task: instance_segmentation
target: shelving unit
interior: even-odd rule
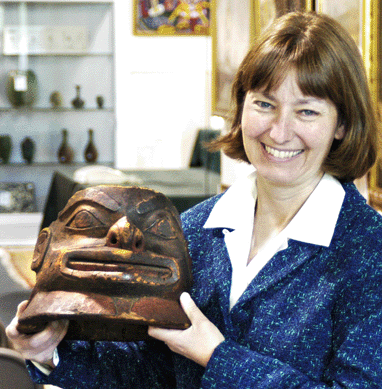
[[[94,130],[94,140],[99,153],[98,163],[113,164],[114,160],[115,131],[114,62],[114,38],[113,1],[62,1],[0,1],[0,16],[4,22],[0,50],[2,69],[0,73],[0,134],[8,134],[12,136],[13,149],[9,166],[22,166],[23,161],[20,149],[21,142],[27,136],[31,137],[36,144],[35,163],[31,165],[23,165],[28,169],[51,165],[52,169],[58,165],[57,152],[61,142],[61,130],[65,128],[69,131],[69,143],[74,150],[74,163],[84,163],[83,153],[87,143],[89,127]],[[7,78],[10,71],[19,69],[26,61],[28,69],[34,72],[37,78],[38,92],[36,100],[31,107],[13,108],[8,99],[6,91]],[[81,85],[81,97],[85,102],[84,109],[73,109],[71,102],[76,96],[75,85]],[[58,91],[62,98],[62,107],[52,108],[49,97],[53,91]],[[22,26],[26,26],[26,33],[29,48],[26,54],[20,41]],[[103,109],[97,108],[96,99],[97,95],[102,95],[105,102]],[[1,170],[7,169],[7,165],[0,165]]]
[[[0,1],[0,59],[2,64],[0,72],[0,134],[11,134],[13,147],[9,165],[0,165],[0,182],[31,182],[35,184],[37,209],[40,213],[43,209],[46,195],[49,189],[53,171],[57,170],[72,171],[85,165],[84,152],[88,139],[88,128],[94,129],[94,140],[99,153],[98,163],[109,166],[114,164],[115,133],[114,36],[114,1],[85,1],[67,0],[27,1]],[[38,94],[33,106],[16,108],[11,105],[6,92],[7,77],[10,71],[19,69],[24,63],[37,77]],[[61,142],[61,132],[65,127],[69,133],[69,143],[74,151],[74,163],[67,165],[58,163],[57,153]],[[20,147],[22,140],[28,136],[36,143],[34,162],[28,166],[23,160]],[[85,102],[84,109],[74,109],[71,102],[76,96],[76,85],[81,85],[81,97]],[[29,50],[25,51],[18,40],[19,26],[25,26]],[[49,97],[53,91],[58,91],[62,98],[62,107],[52,108]],[[86,34],[85,44],[79,46],[70,46],[74,34],[79,32]],[[96,102],[96,95],[104,96],[104,108],[98,109]],[[44,40],[52,37],[52,32],[55,40],[48,46]]]

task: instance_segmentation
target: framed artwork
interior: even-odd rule
[[[378,112],[379,118],[382,113],[382,96],[380,72],[382,61],[382,34],[380,28],[382,24],[380,12],[381,10],[379,0],[363,0],[362,9],[362,29],[364,33],[362,37],[362,52],[371,91],[374,103]],[[380,154],[376,163],[369,173],[368,185],[369,203],[377,210],[382,211],[382,158]]]
[[[255,29],[257,34],[261,33],[264,30],[272,23],[274,19],[286,13],[294,11],[305,10],[313,10],[313,5],[312,0],[256,0],[256,15],[260,15],[255,20],[256,24]]]
[[[373,101],[380,117],[382,113],[382,88],[380,76],[380,71],[382,64],[382,33],[380,27],[382,25],[380,0],[354,0],[354,2],[332,2],[328,0],[317,0],[317,9],[322,12],[326,13],[340,21],[352,36],[360,48],[363,57]],[[379,156],[376,163],[371,170],[365,179],[367,188],[366,192],[370,205],[382,213],[382,158]]]
[[[270,25],[275,18],[287,12],[295,10],[312,10],[312,0],[216,0],[212,2],[212,46],[213,50],[212,63],[212,114],[225,117],[229,115],[231,104],[231,91],[233,80],[241,62],[250,48],[255,37]]]
[[[316,0],[316,11],[322,13],[326,14],[330,16],[334,19],[338,21],[348,32],[353,38],[362,52],[362,12],[363,0],[342,1],[324,0]]]
[[[255,9],[255,4],[253,0],[213,0],[212,17],[212,48],[213,52],[212,59],[212,112],[214,115],[227,116],[230,108],[231,92],[232,84],[236,73],[241,62],[248,51],[255,36],[255,25],[254,21]]]
[[[375,29],[370,19],[374,17],[370,11],[370,4],[375,0],[364,0],[340,1],[336,2],[331,0],[316,0],[316,9],[317,11],[328,15],[339,22],[348,32],[354,40],[363,56],[364,62],[368,72],[369,81],[375,103],[377,102],[376,91],[373,91],[377,85],[374,79],[377,75],[371,65],[371,61],[375,54],[371,48],[375,43],[370,30]],[[354,182],[360,192],[365,198],[370,199],[370,190],[369,186],[370,176],[365,176],[354,181]]]
[[[210,0],[133,0],[134,4],[133,17],[134,35],[143,36],[159,36],[163,35],[168,36],[187,35],[191,36],[196,35],[210,35],[210,27]]]

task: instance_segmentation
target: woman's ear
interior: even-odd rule
[[[334,138],[338,140],[340,140],[344,138],[345,134],[345,124],[340,124],[337,128],[334,134]]]

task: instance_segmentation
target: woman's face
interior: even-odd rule
[[[312,184],[317,183],[323,173],[322,166],[334,139],[342,139],[344,135],[344,126],[337,126],[338,116],[336,107],[330,100],[304,95],[298,87],[295,70],[290,70],[281,84],[275,89],[267,93],[264,89],[249,91],[246,96],[243,109],[242,122],[242,127],[244,147],[249,160],[257,170],[258,176],[279,185],[296,186],[303,184]]]

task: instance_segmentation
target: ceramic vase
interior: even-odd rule
[[[76,85],[76,96],[72,101],[72,105],[75,109],[79,109],[83,108],[85,103],[83,99],[81,97],[81,89],[80,85]]]
[[[104,97],[102,95],[98,95],[97,97],[96,95],[96,100],[97,106],[100,110],[101,109],[104,107]]]
[[[4,164],[8,164],[11,155],[12,147],[12,139],[10,135],[6,134],[4,135],[0,135],[0,163]]]
[[[50,101],[52,108],[60,108],[62,105],[62,97],[60,93],[61,92],[55,91],[51,93],[50,97]]]
[[[13,70],[9,72],[8,77],[6,88],[7,97],[13,107],[17,108],[25,106],[30,106],[36,101],[37,97],[37,78],[34,72],[30,70],[25,71],[17,70]]]
[[[31,164],[33,161],[34,156],[35,152],[35,144],[33,140],[29,137],[25,137],[21,144],[21,148],[22,156],[25,161],[27,164]]]
[[[73,161],[73,157],[74,155],[73,151],[68,142],[68,132],[65,128],[62,131],[62,141],[58,151],[58,159],[60,163],[69,163]]]
[[[97,161],[98,156],[98,152],[96,147],[94,143],[94,136],[93,138],[94,133],[92,129],[88,129],[88,142],[84,152],[84,156],[87,163],[93,163]]]

